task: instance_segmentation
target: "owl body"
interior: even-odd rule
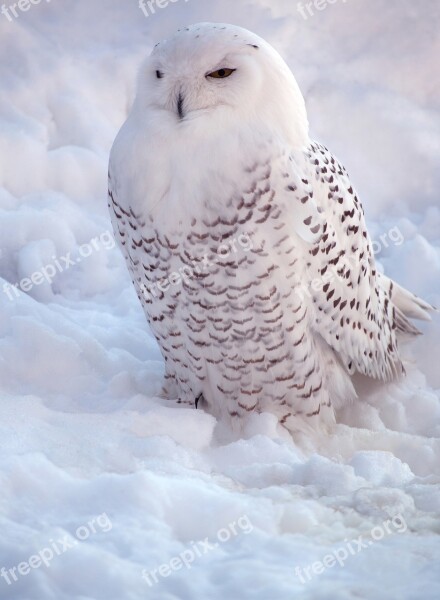
[[[181,402],[202,407],[220,419],[238,428],[252,412],[271,412],[290,431],[334,422],[334,408],[356,397],[350,376],[356,372],[387,380],[402,372],[397,333],[416,333],[400,306],[411,316],[425,317],[428,306],[377,273],[360,202],[345,170],[326,148],[309,140],[304,102],[291,72],[272,48],[248,31],[230,26],[203,24],[185,30],[155,50],[141,73],[137,100],[112,149],[109,173],[109,204],[116,237],[120,243],[138,295],[166,362],[165,393]],[[210,70],[218,67],[222,82],[209,82]],[[248,103],[235,110],[243,92],[249,95]]]

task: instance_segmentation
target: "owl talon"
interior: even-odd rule
[[[195,400],[195,407],[197,410],[199,402],[202,400],[203,400],[203,395],[201,392],[198,397]]]

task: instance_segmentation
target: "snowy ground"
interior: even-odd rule
[[[149,331],[119,253],[113,246],[106,202],[106,171],[109,148],[131,102],[137,65],[154,42],[183,24],[204,20],[235,22],[262,34],[287,57],[306,96],[313,134],[342,158],[361,193],[380,262],[392,277],[433,303],[440,304],[440,72],[440,6],[437,0],[337,0],[303,19],[293,0],[175,0],[146,18],[135,0],[45,0],[0,16],[0,374],[1,386],[0,415],[0,569],[0,598],[21,600],[256,599],[436,599],[440,597],[440,418],[439,319],[422,327],[427,334],[411,347],[408,380],[385,387],[368,385],[357,405],[341,414],[335,433],[300,448],[278,435],[271,417],[263,415],[248,427],[246,439],[219,444],[215,420],[201,411],[178,408],[157,399],[163,367],[159,352]],[[25,292],[3,291],[3,283],[21,282]]]

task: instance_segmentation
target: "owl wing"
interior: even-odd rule
[[[393,302],[393,282],[377,272],[372,245],[367,231],[362,207],[345,169],[324,146],[313,142],[301,157],[293,155],[294,164],[300,165],[301,178],[297,182],[298,192],[296,202],[309,207],[311,215],[304,221],[319,223],[319,239],[308,243],[301,231],[297,231],[305,246],[307,271],[307,300],[312,306],[313,321],[312,325],[317,333],[336,351],[349,373],[358,372],[382,380],[390,380],[403,371],[397,344],[397,332],[416,334],[417,330],[408,320],[397,303]],[[410,293],[398,288],[402,292],[406,294],[406,299],[412,306],[418,300]],[[420,312],[427,308],[426,303]]]

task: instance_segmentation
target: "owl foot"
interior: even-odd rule
[[[204,400],[203,393],[200,393],[195,400],[195,407],[197,410],[199,402]]]

